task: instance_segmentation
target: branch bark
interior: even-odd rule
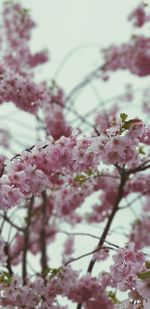
[[[120,172],[121,177],[120,178],[120,183],[118,188],[118,192],[115,203],[114,204],[112,211],[107,221],[106,225],[98,243],[97,248],[100,250],[102,247],[105,241],[109,231],[110,227],[117,212],[119,208],[119,204],[123,196],[123,189],[126,182],[128,178],[127,176],[128,176],[124,169],[124,167]],[[97,260],[92,258],[88,266],[87,272],[90,273],[92,273],[92,271]],[[82,308],[82,304],[78,304],[77,307],[77,309],[81,309]]]
[[[41,263],[42,273],[42,277],[45,278],[45,271],[47,268],[47,260],[46,243],[46,235],[45,231],[46,221],[46,205],[47,203],[46,192],[43,192],[42,194],[43,202],[41,210],[41,230],[40,235],[41,251]]]
[[[26,222],[27,222],[24,232],[24,247],[23,251],[22,266],[22,276],[24,286],[26,284],[27,272],[27,255],[29,240],[29,230],[31,222],[31,217],[33,206],[34,201],[34,197],[32,197],[30,201],[29,207],[28,210]]]

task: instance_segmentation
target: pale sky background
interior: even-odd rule
[[[63,58],[72,50],[82,45],[82,49],[78,50],[68,61],[58,76],[59,82],[68,90],[70,87],[75,85],[82,77],[100,64],[101,59],[99,49],[107,46],[111,43],[120,43],[127,40],[133,31],[130,24],[126,22],[126,18],[133,7],[139,3],[137,0],[55,0],[24,0],[23,2],[27,7],[31,8],[31,13],[37,23],[38,27],[34,32],[32,43],[33,49],[38,49],[40,46],[46,48],[50,51],[50,62],[46,70],[47,78],[54,77]],[[118,92],[118,87],[115,88]]]

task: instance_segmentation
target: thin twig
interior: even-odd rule
[[[98,247],[95,249],[89,252],[79,256],[80,257],[73,258],[66,262],[63,266],[64,267],[71,263],[81,259],[90,255],[98,251],[103,250],[111,250],[109,249],[114,250],[116,250],[114,248],[107,246],[103,246],[105,247]]]
[[[59,230],[56,232],[61,233],[63,233],[69,236],[86,236],[97,239],[99,239],[101,238],[97,236],[89,233],[85,233],[79,232],[71,233],[63,230]],[[106,243],[117,248],[119,248],[119,246],[117,246],[117,245],[105,240]]]

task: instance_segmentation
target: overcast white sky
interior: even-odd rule
[[[21,0],[24,5],[31,10],[31,14],[37,23],[37,28],[34,30],[32,40],[32,49],[36,51],[42,48],[48,48],[50,56],[50,62],[44,66],[39,68],[40,77],[44,76],[49,80],[55,77],[61,86],[65,89],[67,93],[88,73],[101,64],[101,56],[99,51],[101,47],[106,47],[113,43],[119,43],[127,41],[130,35],[134,33],[130,24],[126,20],[129,13],[141,0],[56,0]],[[98,91],[102,98],[113,96],[121,92],[122,84],[126,83],[133,79],[138,87],[143,81],[132,77],[125,73],[120,77],[116,73],[109,84],[99,83],[98,87]],[[80,105],[83,109],[83,100],[85,106],[93,104],[93,98],[89,92],[85,97],[81,97],[82,101]],[[61,70],[58,72],[59,67],[66,54],[68,58]],[[69,57],[69,52],[77,50]]]
[[[100,61],[100,56],[98,52],[99,47],[106,46],[112,43],[122,42],[128,38],[131,31],[131,27],[126,21],[126,17],[130,11],[138,2],[137,0],[42,0],[24,0],[25,5],[30,8],[35,20],[37,21],[38,27],[35,31],[33,37],[33,47],[37,48],[40,46],[48,48],[50,52],[51,61],[49,67],[48,76],[53,76],[64,56],[73,49],[81,45],[88,45],[73,56],[73,57],[69,59],[66,65],[63,69],[59,77],[61,82],[62,82],[66,85],[72,81],[72,83],[84,73],[96,66]]]

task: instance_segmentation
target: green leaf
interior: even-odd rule
[[[144,155],[145,154],[144,147],[143,145],[139,147],[139,153]]]
[[[120,302],[116,296],[116,292],[110,291],[108,293],[108,297],[111,298],[112,302],[115,304],[120,303]]]
[[[126,130],[128,130],[130,127],[130,123],[128,122],[124,122],[124,123],[121,128],[121,129]]]
[[[150,269],[150,261],[146,261],[145,264],[146,268],[149,269]]]
[[[49,274],[50,270],[49,266],[48,268],[47,266],[44,270],[44,277],[45,277]]]
[[[12,280],[12,276],[7,272],[5,271],[1,271],[0,274],[0,283],[4,283],[4,284],[9,286],[10,285]]]
[[[143,272],[139,274],[138,273],[138,278],[142,279],[140,280],[145,280],[150,278],[150,270]]]
[[[84,184],[87,179],[84,175],[78,175],[76,176],[75,176],[74,180],[81,185]]]
[[[124,113],[120,113],[120,117],[123,123],[124,122],[125,122],[128,116],[128,115]]]
[[[58,275],[59,276],[60,275],[61,267],[57,268],[50,268],[48,267],[46,268],[44,273],[45,277],[48,276],[49,278],[50,279],[51,279],[56,276]]]
[[[88,176],[92,176],[93,174],[92,170],[90,168],[89,170],[85,172]]]

